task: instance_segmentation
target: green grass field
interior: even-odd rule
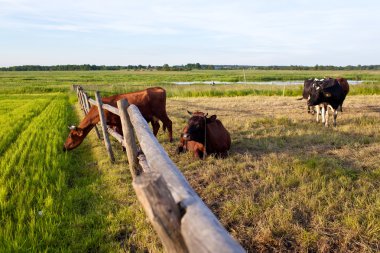
[[[360,85],[352,86],[344,105],[344,112],[338,114],[338,128],[326,128],[314,122],[315,118],[307,114],[305,101],[296,101],[302,90],[300,86],[285,87],[252,85],[201,85],[179,86],[166,83],[173,81],[223,81],[240,80],[242,73],[233,71],[155,72],[102,71],[96,72],[0,72],[0,252],[48,252],[53,251],[76,252],[162,252],[162,247],[134,194],[125,155],[114,140],[113,145],[117,160],[114,165],[109,162],[103,145],[92,132],[78,149],[65,153],[61,149],[68,133],[67,125],[78,123],[83,116],[78,107],[75,94],[70,90],[72,84],[82,84],[88,90],[100,89],[104,94],[135,90],[150,86],[164,86],[168,94],[167,108],[169,117],[173,120],[175,143],[168,143],[166,135],[160,130],[158,139],[193,187],[226,228],[248,251],[347,252],[380,252],[380,126],[380,72],[246,71],[247,81],[262,80],[298,80],[315,76],[340,76],[371,81]],[[180,132],[188,117],[186,110],[202,110],[218,116],[232,135],[232,147],[229,158],[223,160],[210,157],[204,161],[194,160],[191,154],[175,154]]]
[[[352,86],[351,94],[360,94],[365,95],[380,94],[380,71],[277,71],[247,70],[243,72],[239,70],[206,70],[201,71],[186,71],[182,72],[174,71],[72,71],[62,72],[58,71],[44,72],[0,72],[0,93],[35,93],[68,91],[72,84],[79,84],[84,86],[88,90],[100,90],[108,94],[135,91],[151,86],[161,86],[167,89],[168,93],[168,97],[175,97],[222,96],[266,95],[276,95],[297,96],[303,93],[301,85],[287,85],[284,93],[283,86],[273,85],[217,85],[213,87],[208,85],[196,85],[183,86],[173,85],[172,82],[197,81],[244,82],[261,81],[282,81],[303,80],[314,77],[321,78],[328,76],[335,77],[344,77],[350,80],[366,80],[364,84]]]

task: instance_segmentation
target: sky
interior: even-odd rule
[[[0,0],[0,66],[35,65],[89,64],[102,65],[180,65],[190,63],[210,64],[265,65],[334,65],[339,66],[380,64],[380,0],[219,0],[106,0]]]

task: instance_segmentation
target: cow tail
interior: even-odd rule
[[[207,140],[207,119],[208,118],[204,117],[205,123],[205,128],[204,143],[204,151],[206,152],[203,152],[203,160],[205,159],[207,151],[207,142],[206,144]]]

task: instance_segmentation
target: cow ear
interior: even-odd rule
[[[325,92],[324,95],[326,97],[331,97],[331,93],[327,92]]]
[[[216,115],[213,115],[208,118],[207,119],[207,123],[210,123],[215,121],[217,117]]]
[[[193,114],[193,113],[187,110],[188,114],[192,116]]]
[[[79,128],[77,128],[76,131],[78,136],[82,136],[83,134],[83,129]]]

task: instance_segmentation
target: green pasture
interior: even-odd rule
[[[321,78],[328,76],[333,77],[344,77],[350,80],[365,80],[363,84],[351,86],[351,95],[356,94],[368,95],[373,94],[380,94],[380,71],[289,71],[247,70],[243,71],[239,70],[204,70],[182,71],[133,71],[123,70],[121,71],[54,71],[0,72],[0,93],[35,93],[68,91],[73,84],[79,84],[84,86],[88,91],[100,90],[107,94],[123,93],[133,91],[140,90],[150,86],[161,86],[168,90],[168,97],[229,96],[260,95],[274,95],[299,96],[302,92],[302,85],[264,85],[242,84],[220,84],[213,86],[202,84],[186,85],[180,86],[171,84],[174,82],[201,82],[208,81],[231,82],[276,81],[285,81],[303,80],[314,77]]]
[[[72,109],[73,101],[65,94],[52,93],[44,94],[0,96],[1,111],[0,120],[0,252],[64,252],[111,251],[114,246],[112,241],[107,240],[107,216],[109,212],[99,200],[104,193],[96,188],[101,187],[101,180],[96,172],[85,165],[92,159],[84,147],[69,155],[62,151],[63,141],[67,135],[66,124],[77,117]]]
[[[176,81],[244,81],[243,71],[216,71],[177,72],[137,71],[9,72],[0,72],[0,252],[163,252],[162,247],[133,191],[125,154],[117,142],[113,142],[116,164],[110,163],[102,143],[92,131],[79,148],[69,152],[61,151],[68,132],[67,126],[78,123],[84,115],[78,107],[75,93],[71,90],[72,84],[81,84],[92,95],[94,90],[100,90],[104,95],[137,90],[152,86],[162,86],[168,91],[167,112],[173,123],[175,142],[169,143],[165,134],[160,129],[158,139],[193,187],[226,228],[248,251],[347,252],[380,252],[380,245],[380,162],[380,113],[380,71],[269,71],[245,70],[246,81],[282,81],[301,80],[312,77],[342,76],[352,80],[367,80],[363,84],[353,85],[343,107],[344,112],[338,114],[338,128],[325,128],[314,122],[316,118],[306,113],[305,102],[296,100],[303,90],[301,85],[286,86],[237,84],[212,86],[200,84],[178,86],[170,83]],[[204,161],[194,160],[191,154],[175,154],[180,132],[187,120],[186,110],[203,110],[210,114],[217,114],[231,134],[232,146],[230,156],[223,160],[210,157]]]

